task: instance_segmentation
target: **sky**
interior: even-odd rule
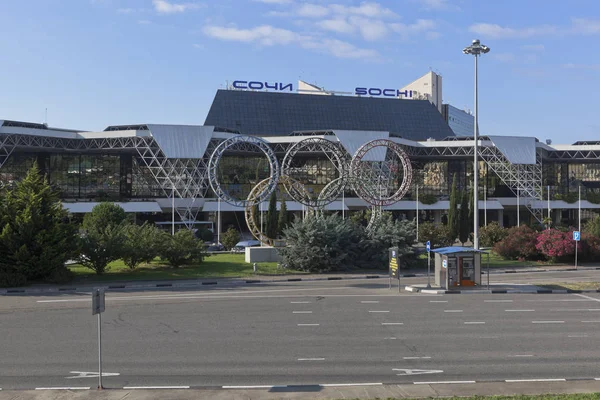
[[[481,134],[532,136],[557,143],[572,143],[578,140],[600,140],[600,124],[595,93],[600,87],[600,2],[593,0],[550,1],[546,0],[391,0],[370,1],[332,0],[1,0],[0,5],[0,118],[44,123],[46,108],[49,126],[98,131],[110,125],[146,123],[203,124],[216,91],[235,80],[293,83],[300,79],[337,91],[352,91],[356,87],[399,88],[431,70],[443,75],[443,101],[462,109],[474,109],[474,59],[461,51],[477,37],[492,50],[479,59],[479,121]]]

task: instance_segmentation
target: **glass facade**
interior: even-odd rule
[[[474,116],[464,111],[452,106],[446,103],[443,107],[443,115],[451,129],[456,136],[473,136],[474,132]]]

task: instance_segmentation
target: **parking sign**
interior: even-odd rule
[[[430,241],[427,241],[426,244],[426,248],[427,252],[430,252],[431,247],[430,245]]]
[[[580,231],[573,231],[573,240],[578,241],[580,241]]]

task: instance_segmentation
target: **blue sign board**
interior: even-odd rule
[[[398,97],[413,98],[413,90],[406,90],[402,91],[398,89],[388,89],[374,88],[356,87],[355,90],[355,95],[381,96],[388,97]]]
[[[430,243],[430,241],[427,241],[426,244],[426,248],[427,252],[430,252],[431,248]]]
[[[445,259],[443,260],[443,264],[442,266],[443,268],[447,268],[447,260]]]
[[[267,82],[254,81],[236,80],[232,84],[235,89],[265,90],[286,91],[293,92],[293,84],[289,83],[285,84],[280,82],[275,82],[271,83]]]
[[[580,241],[580,232],[578,231],[573,231],[573,240],[578,241]]]

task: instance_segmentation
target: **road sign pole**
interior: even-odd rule
[[[430,281],[430,253],[428,250],[428,272],[427,277],[428,279],[427,288],[431,288]]]
[[[99,369],[99,373],[98,390],[102,390],[103,389],[102,380],[102,355],[101,334],[101,313],[98,313],[98,351]]]
[[[578,259],[578,241],[576,241],[575,244],[575,268],[577,271]]]

